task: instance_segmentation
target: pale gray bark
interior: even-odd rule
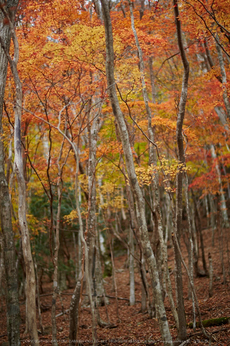
[[[95,8],[97,14],[99,19],[100,19],[102,23],[103,20],[102,12],[101,10],[101,6],[99,0],[93,0],[93,1]]]
[[[189,257],[189,262],[190,282],[191,280],[190,284],[193,288],[194,286],[194,272],[193,257],[194,247],[193,240],[192,227],[190,210],[189,201],[189,194],[188,187],[189,185],[187,172],[185,172],[185,192],[186,208],[188,223],[188,229],[189,241],[190,251],[188,251]],[[196,321],[195,301],[193,290],[191,290],[192,301],[193,317],[193,321]],[[194,323],[194,327],[195,329],[195,325]],[[190,290],[190,285],[189,288]]]
[[[105,295],[105,290],[103,280],[103,274],[102,269],[100,252],[99,239],[98,234],[96,236],[96,242],[95,246],[96,248],[95,273],[96,287],[97,297],[99,296],[101,298],[97,298],[97,303],[97,304],[101,305],[105,305],[109,303],[108,297],[107,299]],[[98,229],[97,228],[97,233],[98,233]]]
[[[145,205],[141,189],[139,185],[135,171],[132,152],[125,120],[119,104],[118,98],[116,92],[116,84],[114,74],[114,59],[113,40],[112,27],[109,10],[108,2],[105,0],[101,0],[104,22],[106,38],[106,69],[107,81],[110,99],[113,111],[118,127],[126,162],[126,166],[130,185],[135,197],[137,218],[143,252],[148,266],[151,279],[154,289],[154,293],[156,301],[156,310],[163,341],[167,345],[172,344],[172,340],[167,319],[161,291],[161,287],[158,272],[157,270],[155,257],[152,250],[148,235],[145,213]]]
[[[14,162],[18,185],[18,217],[22,240],[22,244],[23,254],[26,272],[26,301],[27,317],[28,329],[31,339],[31,345],[39,345],[39,341],[38,336],[36,322],[36,285],[34,267],[31,249],[29,231],[26,216],[26,188],[24,176],[23,162],[21,144],[21,124],[22,102],[22,88],[17,69],[17,65],[19,57],[19,46],[13,24],[7,12],[7,9],[4,9],[4,14],[8,19],[14,46],[14,57],[12,60],[9,54],[1,40],[2,47],[8,59],[14,80],[16,92],[16,103],[14,109],[15,120],[14,131],[14,149],[15,157]]]
[[[58,205],[56,218],[55,237],[54,241],[55,247],[53,257],[54,270],[53,279],[53,286],[52,307],[51,311],[52,323],[52,341],[53,345],[57,346],[58,344],[57,337],[56,314],[56,304],[57,296],[59,292],[58,277],[58,263],[59,259],[60,237],[60,224],[61,212],[62,190],[63,184],[62,179],[62,175],[63,169],[67,159],[68,155],[67,156],[63,164],[61,166],[60,163],[62,156],[64,145],[64,140],[66,139],[63,139],[61,146],[59,155],[57,163],[58,169],[57,193],[58,197]],[[59,114],[59,123],[61,119],[61,114]]]
[[[18,296],[18,282],[16,266],[14,243],[14,236],[11,219],[11,204],[8,186],[4,168],[4,147],[2,139],[3,131],[2,125],[3,109],[3,104],[5,89],[7,72],[8,60],[6,53],[8,53],[11,39],[11,31],[9,25],[3,26],[3,20],[5,15],[0,10],[0,87],[0,210],[1,228],[3,235],[4,244],[3,248],[5,269],[6,285],[7,320],[7,326],[8,340],[10,345],[20,345],[20,314]],[[7,10],[14,5],[16,9],[19,1],[7,1],[5,9]],[[15,9],[13,13],[9,11],[12,22],[14,22]],[[0,1],[1,5],[4,1]]]
[[[134,242],[133,235],[133,231],[130,227],[129,234],[129,246],[130,244],[129,251],[129,273],[130,291],[130,304],[131,306],[135,304],[135,289],[134,264]]]
[[[102,270],[100,262],[99,254],[96,250],[96,256],[94,256],[94,251],[97,246],[97,219],[96,182],[96,177],[97,155],[97,146],[98,134],[101,127],[103,123],[103,119],[101,117],[101,100],[98,95],[91,99],[90,106],[91,110],[92,111],[88,110],[88,146],[89,150],[88,171],[88,206],[87,229],[87,242],[89,249],[89,272],[92,277],[92,269],[94,265],[96,275],[95,280],[97,296],[104,296],[105,292],[102,277]],[[97,304],[103,304],[105,299],[101,298],[97,300]],[[98,76],[91,75],[91,79],[97,80]]]

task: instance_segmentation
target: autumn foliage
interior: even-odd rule
[[[89,181],[89,170],[93,169],[92,178],[95,184],[97,228],[104,239],[118,224],[120,237],[126,240],[129,221],[127,186],[129,186],[121,140],[109,98],[109,89],[107,85],[105,63],[106,56],[105,33],[99,1],[53,0],[44,1],[29,0],[20,2],[16,17],[16,33],[18,38],[20,55],[18,68],[23,90],[22,123],[22,137],[24,168],[27,191],[28,217],[33,253],[40,267],[44,267],[41,276],[52,276],[53,265],[52,260],[53,242],[56,224],[60,224],[61,259],[60,264],[70,285],[74,270],[74,259],[70,256],[66,243],[72,236],[72,230],[79,231],[79,216],[76,210],[76,171],[79,184],[78,194],[83,222],[86,232],[90,232],[89,217],[91,210],[90,199],[92,191]],[[146,212],[148,223],[152,221],[152,211],[148,208],[151,198],[150,186],[155,175],[158,179],[164,228],[168,227],[167,222],[166,197],[175,202],[176,178],[179,170],[188,175],[190,203],[195,199],[206,209],[206,215],[211,221],[211,213],[214,213],[212,203],[216,204],[216,211],[222,208],[221,195],[228,203],[230,196],[230,142],[229,138],[230,100],[230,10],[229,1],[209,1],[197,0],[181,1],[179,5],[183,36],[183,42],[190,68],[187,105],[183,127],[183,136],[186,165],[179,163],[176,136],[178,106],[180,101],[183,67],[178,46],[172,1],[133,1],[136,30],[143,54],[145,69],[145,78],[152,117],[152,127],[154,131],[157,163],[149,165],[148,121],[142,89],[138,51],[131,26],[129,1],[111,2],[111,12],[115,55],[115,73],[117,93],[128,130],[138,180],[146,200]],[[15,88],[12,74],[9,68],[4,101],[3,136],[5,152],[5,167],[11,196],[13,215],[17,214],[17,190],[13,172],[12,141],[14,121]],[[62,182],[60,219],[56,219],[59,200],[57,189]],[[16,239],[20,239],[17,216],[13,217],[13,226]],[[95,159],[94,166],[90,168],[93,154]],[[4,17],[3,24],[8,25],[8,19]],[[77,167],[76,151],[78,152],[79,166]],[[13,57],[13,43],[10,52]],[[183,200],[185,212],[185,195]]]

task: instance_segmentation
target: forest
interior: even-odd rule
[[[33,345],[166,345],[228,345],[230,338],[230,255],[229,251],[230,227],[230,0],[0,0],[0,300],[0,345]]]

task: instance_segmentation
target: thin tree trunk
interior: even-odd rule
[[[196,216],[195,210],[195,206],[193,203],[190,207],[191,212],[192,230],[192,236],[194,248],[193,249],[193,264],[195,277],[199,276],[198,275],[199,270],[198,268],[199,250],[197,235],[196,223],[195,220],[196,219],[195,214]]]
[[[131,228],[130,227],[129,234],[129,242],[130,246],[129,251],[129,274],[130,292],[130,304],[132,307],[135,303],[135,286],[134,267],[134,245],[133,232]]]
[[[36,282],[37,298],[37,302],[39,318],[39,322],[41,333],[43,334],[44,327],[43,326],[42,321],[41,308],[40,295],[39,280],[38,273],[38,269],[35,255],[34,257],[35,273],[36,278]]]
[[[141,311],[145,313],[147,306],[151,317],[153,314],[150,310],[150,305],[149,292],[146,277],[145,262],[144,258],[141,244],[139,238],[140,235],[136,233],[137,232],[133,230],[138,230],[138,225],[136,216],[135,211],[134,200],[132,191],[129,186],[130,185],[126,184],[127,196],[129,206],[130,216],[130,220],[131,228],[136,238],[140,252],[139,266],[139,270],[141,281]]]
[[[75,346],[76,344],[76,340],[78,327],[79,313],[79,305],[81,293],[81,277],[79,274],[76,284],[71,300],[70,308],[69,313],[70,318],[69,337],[69,346]]]
[[[155,103],[156,101],[156,90],[154,80],[153,68],[152,64],[153,66],[153,61],[152,57],[149,57],[149,70],[150,76],[151,88],[152,98],[152,102]]]
[[[226,204],[224,191],[222,185],[221,173],[220,170],[218,162],[216,162],[215,166],[216,166],[216,170],[219,184],[220,190],[220,194],[221,208],[222,218],[224,223],[224,227],[230,228],[229,227],[229,221],[228,217]],[[216,161],[217,159],[216,153],[215,150],[214,145],[211,145],[211,152],[212,158]]]
[[[176,134],[178,151],[179,167],[178,172],[176,178],[176,215],[175,236],[173,236],[175,253],[176,271],[177,302],[178,315],[179,325],[179,331],[178,336],[180,340],[185,340],[187,335],[186,328],[186,322],[184,305],[183,292],[182,270],[181,265],[181,260],[178,247],[175,243],[175,238],[177,238],[178,243],[180,247],[180,240],[182,229],[182,198],[183,176],[183,167],[185,166],[185,162],[183,140],[182,130],[183,126],[187,96],[189,73],[189,64],[187,60],[183,44],[182,37],[181,22],[179,17],[179,13],[178,4],[177,0],[173,0],[175,20],[177,33],[178,43],[179,48],[184,70],[182,85],[181,94],[178,111],[177,119],[177,123]]]
[[[194,205],[195,209],[195,213],[197,221],[198,227],[197,227],[200,237],[200,244],[202,257],[202,261],[204,273],[206,275],[208,274],[206,262],[204,247],[204,244],[202,231],[201,218],[199,210],[197,206],[197,204],[195,200],[195,196],[193,196]],[[198,275],[201,274],[198,270]]]
[[[189,187],[188,176],[186,172],[185,174],[185,192],[186,208],[188,224],[189,244],[188,246],[190,246],[190,251],[188,251],[189,257],[189,267],[190,275],[191,285],[194,286],[194,277],[193,272],[194,274],[193,258],[194,246],[193,242],[192,227],[190,211],[189,200],[189,196],[188,185]],[[192,299],[193,316],[194,326],[194,330],[195,328],[196,313],[195,308],[195,300],[194,295],[191,289],[190,288],[190,284],[188,288],[191,293]]]
[[[223,230],[224,232],[222,224],[220,221],[220,229],[221,233],[219,238],[220,244],[220,252],[221,262],[221,266],[223,277],[223,282],[225,285],[226,281],[226,275],[224,261],[224,241]],[[221,220],[221,217],[220,218]]]
[[[157,163],[156,152],[154,145],[154,134],[151,122],[152,122],[152,117],[151,110],[149,106],[148,94],[147,92],[145,80],[143,54],[139,42],[135,26],[133,11],[133,3],[129,2],[130,11],[131,17],[131,24],[135,39],[136,45],[138,50],[139,62],[142,86],[142,92],[144,100],[146,112],[148,120],[148,135],[150,140],[149,145],[149,165],[155,165],[155,167]],[[159,267],[159,275],[160,275],[163,294],[163,298],[166,293],[166,276],[167,258],[167,254],[166,245],[164,241],[162,222],[161,212],[159,204],[159,188],[158,175],[153,173],[152,178],[154,183],[151,184],[152,190],[155,195],[155,211],[157,222],[155,222],[159,238],[160,244],[160,250],[158,254],[160,266]],[[153,89],[153,78],[151,81]]]
[[[70,319],[69,334],[69,346],[75,346],[76,344],[75,340],[77,339],[79,323],[81,296],[83,286],[84,272],[84,267],[85,259],[84,250],[82,253],[82,247],[83,229],[83,224],[80,211],[79,190],[78,174],[79,166],[79,159],[77,151],[73,143],[72,145],[75,152],[76,165],[75,182],[75,188],[76,208],[78,213],[79,221],[78,244],[78,258],[77,275],[75,288],[71,300],[69,314]]]
[[[117,292],[117,286],[116,281],[115,268],[113,252],[113,241],[114,240],[110,239],[110,251],[111,255],[112,269],[113,284],[116,300],[116,306],[117,318],[118,322],[121,322],[119,314],[119,308]]]
[[[216,40],[215,40],[218,56],[220,67],[222,79],[223,94],[223,98],[227,113],[227,117],[230,118],[230,104],[228,96],[227,87],[227,77],[225,69],[223,55],[222,50],[219,44],[218,45],[219,41],[218,35],[216,35]]]
[[[167,291],[169,299],[171,311],[172,311],[176,326],[177,330],[179,330],[179,324],[178,315],[174,301],[172,288],[170,276],[168,266],[167,268]]]
[[[209,262],[209,297],[212,297],[213,295],[213,271],[212,258],[210,252],[208,256]]]
[[[201,314],[197,297],[196,293],[195,288],[192,282],[189,271],[183,259],[183,258],[179,244],[178,240],[175,236],[175,241],[178,249],[179,255],[181,259],[181,261],[185,269],[188,276],[190,285],[194,296],[194,302],[195,300],[196,307],[198,314],[199,322],[201,326],[203,334],[206,336],[204,337],[208,337],[208,335],[202,323],[202,321]],[[194,326],[194,323],[193,324]]]
[[[54,242],[55,246],[53,260],[54,268],[53,281],[53,285],[52,308],[51,312],[52,320],[52,341],[53,345],[58,346],[57,337],[56,314],[56,304],[57,296],[59,292],[58,281],[58,263],[59,259],[60,237],[60,226],[61,212],[62,190],[63,185],[62,180],[62,175],[63,169],[67,159],[68,155],[67,156],[63,164],[60,167],[60,163],[63,151],[64,145],[64,139],[63,139],[57,163],[58,167],[58,180],[57,185],[58,205],[56,219],[56,225],[55,240]]]
[[[172,339],[167,319],[161,291],[161,287],[155,259],[148,236],[148,232],[145,214],[145,205],[141,189],[139,185],[135,171],[133,157],[127,129],[123,114],[120,107],[116,92],[116,84],[114,76],[114,59],[113,40],[112,27],[108,3],[106,0],[101,0],[104,21],[106,40],[106,69],[107,81],[112,108],[118,127],[124,153],[129,180],[130,185],[133,190],[136,202],[137,217],[141,243],[143,251],[149,270],[150,275],[154,289],[156,304],[157,317],[159,322],[162,338],[165,344],[172,344]]]
[[[91,281],[91,276],[89,270],[89,260],[88,249],[86,241],[84,237],[83,226],[83,221],[81,215],[80,205],[78,195],[78,186],[79,186],[78,182],[79,160],[79,156],[78,151],[75,145],[72,142],[72,145],[74,149],[76,161],[76,165],[75,184],[76,208],[77,210],[79,223],[80,233],[80,238],[82,243],[84,247],[85,269],[85,275],[88,293],[88,296],[90,304],[92,316],[92,333],[93,343],[95,346],[97,336],[96,335],[96,321],[94,307],[92,298],[92,294],[91,290],[92,286]]]
[[[102,298],[97,298],[97,305],[101,306],[106,305],[109,303],[108,298],[106,298],[105,294],[105,290],[103,280],[103,276],[102,269],[100,252],[99,239],[98,229],[96,226],[96,233],[97,231],[95,242],[96,253],[96,257],[95,262],[96,260],[95,266],[96,286],[97,296],[99,296]]]
[[[146,310],[146,309],[150,310],[150,303],[148,285],[146,275],[145,261],[142,251],[140,254],[140,266],[141,284],[141,311],[143,314]]]
[[[212,232],[212,245],[214,248],[215,238],[216,223],[215,214],[216,214],[215,210],[215,206],[213,198],[213,196],[209,194],[208,197],[210,208],[210,221]]]
[[[17,69],[17,64],[19,56],[19,48],[17,39],[13,24],[6,8],[1,7],[1,9],[8,20],[14,45],[14,58],[12,60],[2,40],[1,43],[2,48],[7,57],[11,69],[15,84],[16,94],[16,104],[14,110],[15,117],[14,140],[15,162],[15,168],[18,184],[18,193],[19,197],[18,208],[18,215],[19,223],[22,239],[22,246],[26,272],[26,301],[28,329],[31,339],[31,345],[39,345],[39,343],[36,322],[36,285],[34,267],[31,251],[30,239],[26,215],[26,187],[23,172],[23,163],[21,145],[21,123],[22,101],[22,89],[20,80]]]

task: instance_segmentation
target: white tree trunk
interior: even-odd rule
[[[26,310],[28,329],[31,339],[31,345],[39,345],[36,321],[36,284],[33,260],[31,251],[30,238],[26,215],[26,186],[24,177],[23,162],[21,144],[21,124],[22,102],[22,88],[17,69],[17,65],[19,56],[19,46],[13,24],[7,12],[3,13],[8,19],[14,45],[14,58],[12,59],[6,49],[2,46],[9,62],[15,84],[16,94],[16,103],[14,109],[15,120],[14,131],[14,151],[15,155],[14,162],[18,185],[18,215],[20,231],[21,231],[23,255],[24,259],[26,274]]]

